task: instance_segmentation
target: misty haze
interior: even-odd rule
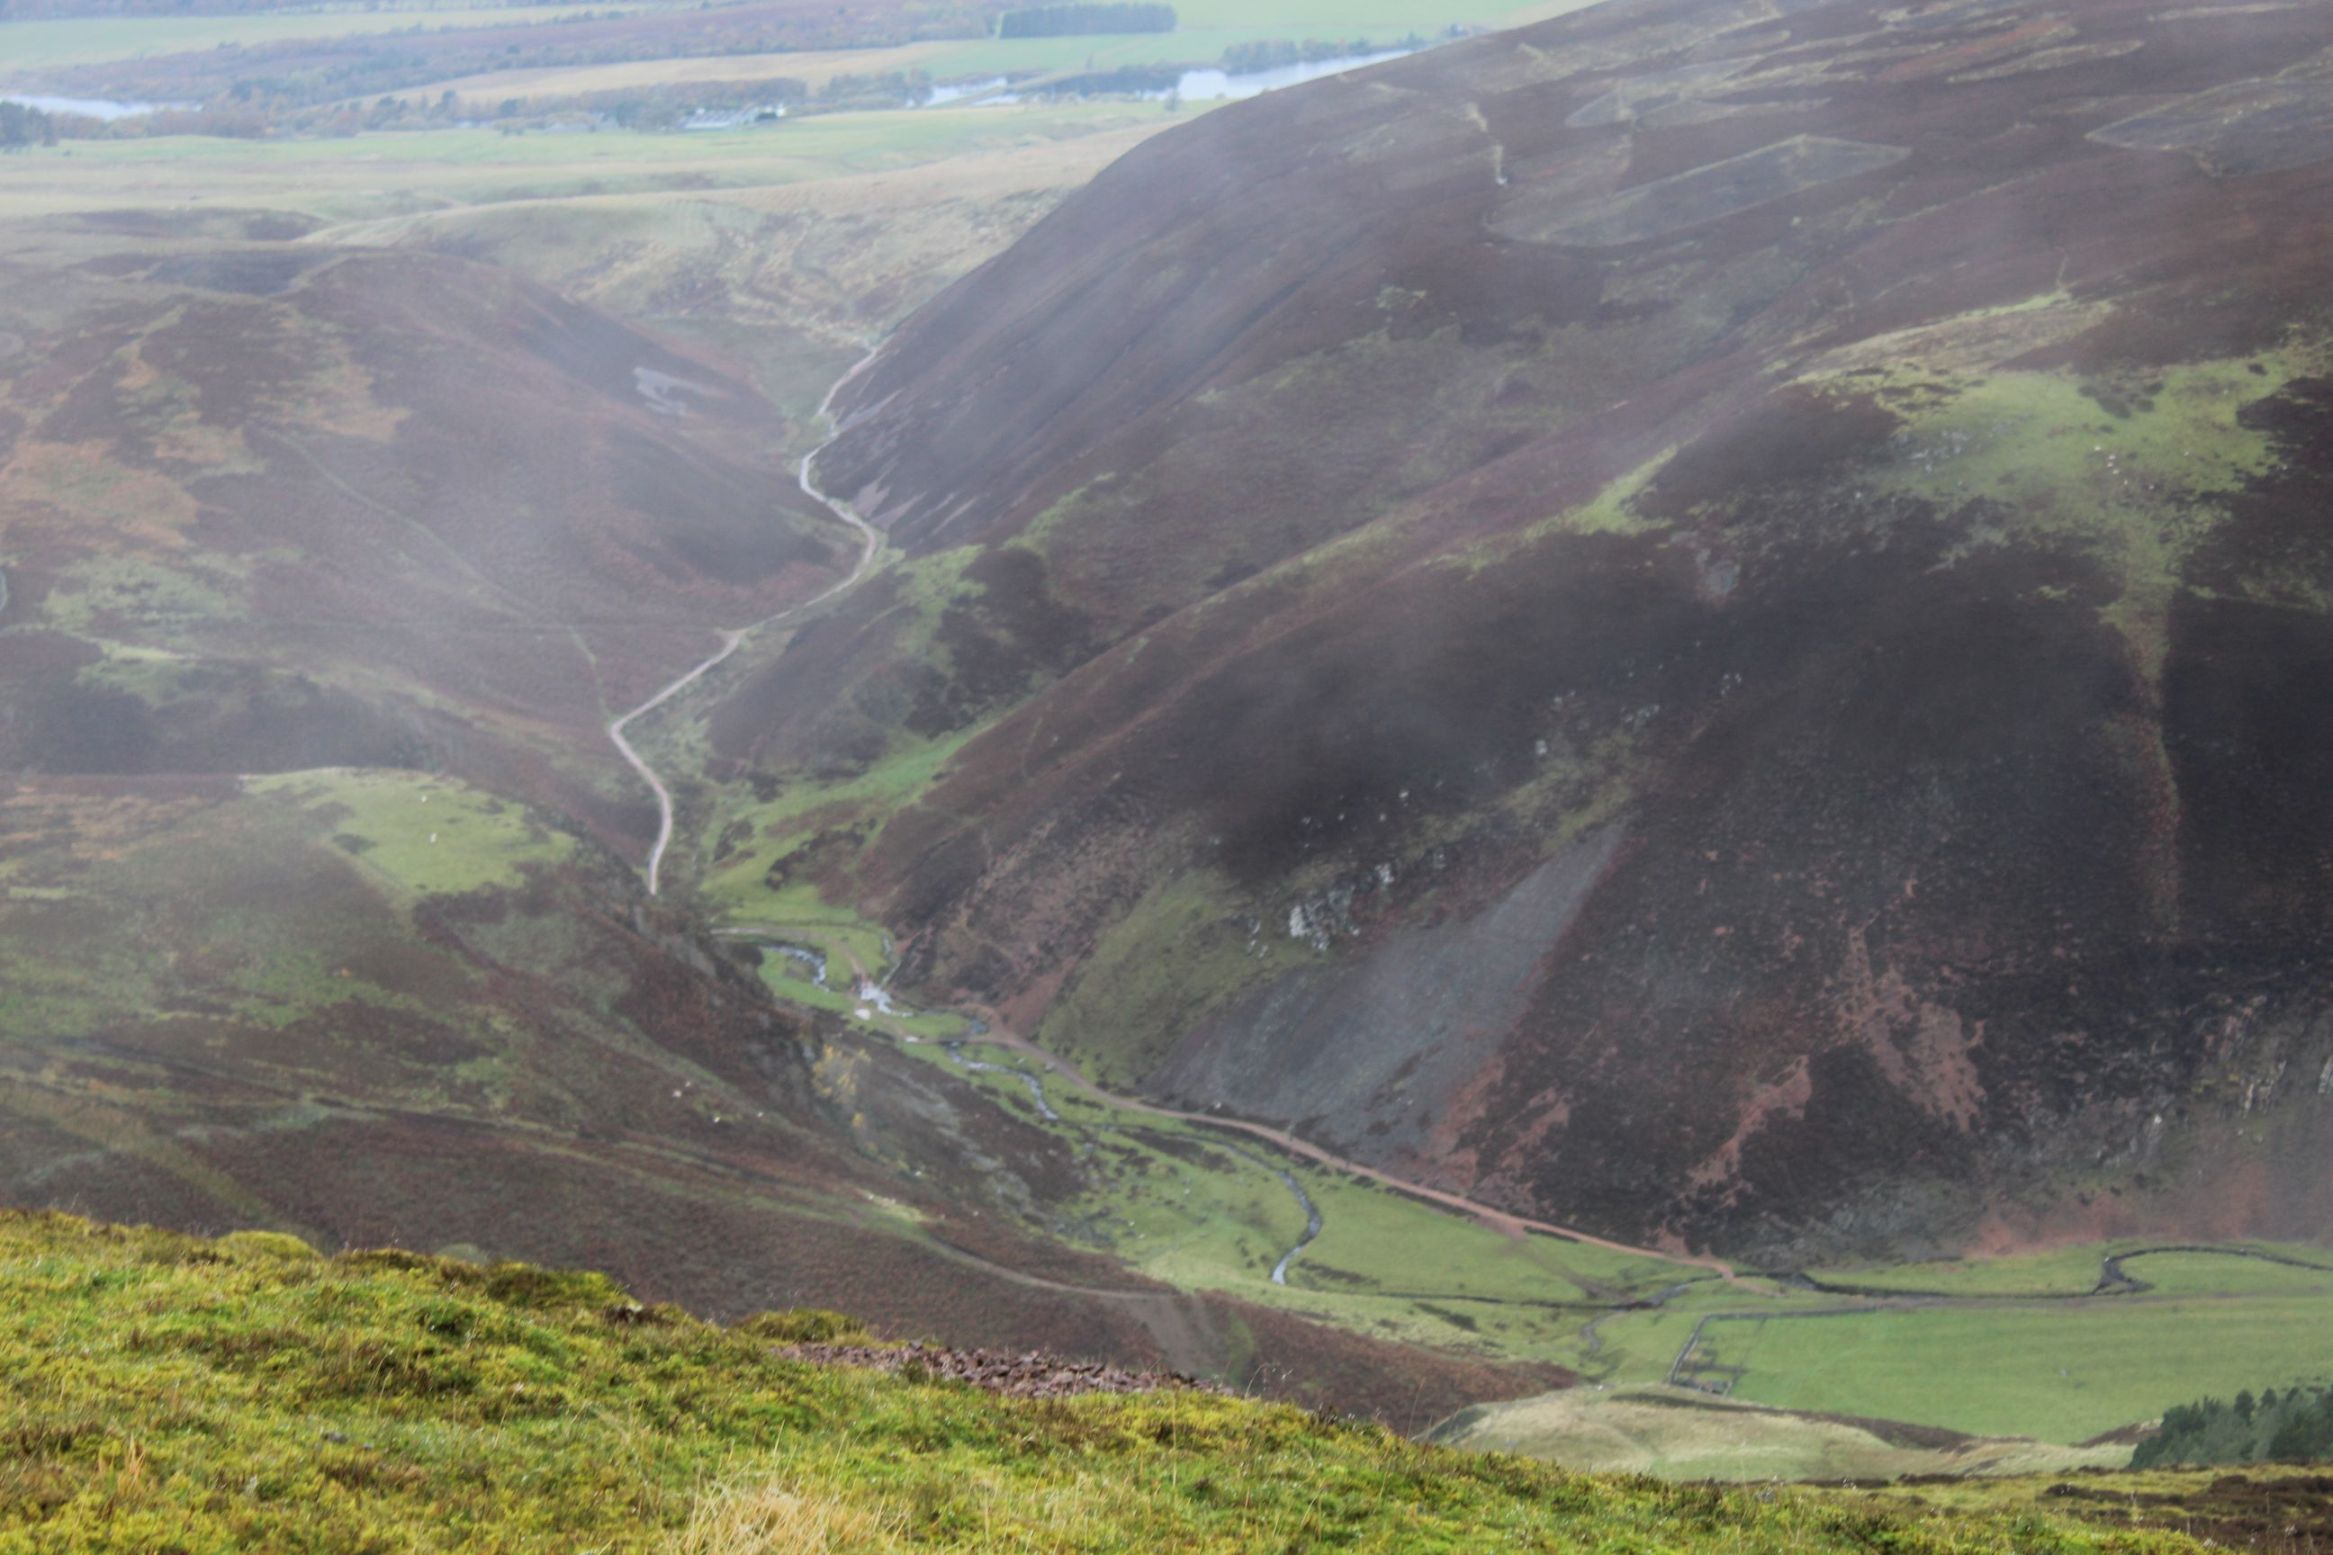
[[[1547,1552],[2300,1555],[2333,1531],[2333,0],[841,0],[0,0],[0,1551]]]

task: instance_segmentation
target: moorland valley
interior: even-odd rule
[[[635,1363],[723,1448],[660,1456],[621,1491],[673,1535],[773,1409],[926,1413],[974,1461],[1017,1407],[1070,1434],[1165,1431],[1299,1484],[1298,1458],[1489,1487],[1450,1517],[1569,1540],[1503,1453],[1688,1480],[1951,1479],[1954,1488],[1775,1503],[1619,1497],[1569,1510],[1618,1540],[1703,1522],[1741,1541],[1993,1538],[2086,1515],[2248,1539],[2314,1537],[2322,1486],[2177,1475],[2178,1463],[2308,1456],[2333,1298],[2332,741],[2332,468],[2333,15],[2320,2],[2178,6],[2158,0],[1607,0],[1591,6],[804,6],[194,9],[21,0],[0,13],[0,92],[20,96],[0,188],[0,1201],[20,1207],[0,1273],[35,1324],[10,1373],[108,1320],[63,1290],[277,1313],[138,1328],[82,1381],[157,1411],[149,1428],[79,1427],[87,1397],[26,1382],[10,1517],[56,1530],[121,1496],[125,1442],[184,1469],[157,1518],[246,1477],[156,1379],[230,1379],[256,1443],[308,1409],[393,1415],[440,1395],[541,1473],[585,1476],[594,1452],[476,1391],[536,1385],[607,1402]],[[957,1359],[853,1381],[781,1356],[752,1405],[683,1374],[835,1333],[1174,1375],[1378,1422],[1427,1448],[1179,1391],[1145,1404],[970,1403]],[[833,1499],[831,1539],[1110,1548],[1329,1535],[1258,1485],[1218,1524],[1181,1499],[972,1543],[973,1511],[867,1468],[801,1461],[778,1499]],[[459,1456],[411,1442],[332,1484],[426,1505]],[[309,1377],[281,1357],[326,1307],[352,1313]],[[1346,1533],[1410,1549],[1356,1491]]]

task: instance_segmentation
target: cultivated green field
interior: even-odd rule
[[[1011,40],[993,39],[949,45],[931,54],[921,65],[938,80],[959,76],[1079,73],[1153,64],[1213,65],[1234,45],[1274,41],[1360,41],[1374,48],[1393,47],[1412,37],[1436,40],[1453,27],[1494,30],[1592,3],[1541,6],[1525,14],[1508,5],[1465,0],[1365,0],[1348,6],[1316,0],[1275,0],[1248,6],[1205,0],[1199,5],[1177,5],[1178,27],[1173,33],[1084,36]]]
[[[1243,7],[1220,0],[1177,6],[1179,27],[1171,33],[1004,40],[974,39],[874,48],[802,52],[789,70],[781,57],[748,59],[730,76],[715,69],[702,80],[749,80],[780,73],[817,83],[833,74],[821,57],[834,54],[852,74],[922,70],[939,79],[982,74],[1042,74],[1160,63],[1211,65],[1232,45],[1255,42],[1325,40],[1390,45],[1410,37],[1438,38],[1451,28],[1494,29],[1573,7],[1568,3],[1520,10],[1495,0],[1363,0],[1351,5],[1292,0]],[[382,5],[229,16],[109,17],[0,22],[0,85],[45,69],[300,40],[535,24],[574,18],[578,6],[436,7],[391,2]],[[630,0],[587,8],[591,16],[608,17],[663,8],[664,0]],[[445,82],[392,95],[435,95]],[[652,61],[647,81],[673,61]]]
[[[1398,36],[1411,30],[1429,34],[1453,25],[1491,27],[1505,25],[1517,8],[1500,0],[1264,0],[1260,3],[1244,3],[1240,0],[1176,0],[1178,32],[1206,29],[1274,30],[1281,37],[1345,38],[1362,34]]]
[[[1055,1078],[1044,1085],[1053,1120],[1044,1119],[1020,1074],[966,1070],[962,1058],[1032,1074],[1028,1059],[1009,1050],[974,1042],[957,1055],[927,1045],[911,1049],[970,1078],[1025,1121],[1057,1131],[1087,1160],[1092,1190],[1059,1213],[1076,1238],[1113,1253],[1148,1275],[1185,1288],[1220,1291],[1362,1332],[1512,1360],[1577,1362],[1585,1324],[1616,1306],[1684,1282],[1712,1279],[1707,1270],[1536,1235],[1518,1238],[1356,1178],[1287,1157],[1263,1141],[1102,1102]],[[1305,1233],[1307,1214],[1280,1174],[1292,1176],[1321,1215],[1322,1229],[1275,1285],[1272,1270]]]
[[[135,207],[170,210],[228,207],[289,210],[337,222],[510,201],[668,191],[693,193],[796,183],[905,168],[972,153],[1003,150],[1162,121],[1155,105],[1072,104],[994,109],[934,109],[819,116],[752,130],[688,135],[621,132],[507,135],[480,128],[257,142],[196,137],[84,142],[10,156],[0,167],[0,219]]]
[[[1910,1292],[1936,1291],[1954,1295],[2081,1295],[2089,1292],[2099,1283],[2103,1253],[2098,1246],[2084,1245],[2037,1254],[1993,1259],[1934,1260],[1869,1268],[1839,1268],[1810,1271],[1817,1278],[1837,1285]],[[2107,1244],[2104,1253],[2116,1252],[2122,1244]]]
[[[938,80],[954,77],[1101,72],[1132,66],[1167,65],[1213,66],[1232,45],[1278,40],[1298,41],[1314,37],[1389,47],[1414,34],[1422,36],[1439,28],[1405,23],[1381,29],[1331,22],[1325,32],[1306,31],[1305,24],[1251,24],[1215,27],[1184,27],[1168,33],[979,40],[950,45],[930,55],[923,67]]]
[[[2022,1434],[2073,1443],[2154,1417],[2171,1404],[2193,1397],[2333,1378],[2333,1283],[2310,1290],[2259,1290],[2247,1269],[2231,1268],[2212,1295],[2104,1298],[2092,1303],[1898,1309],[1838,1316],[1711,1321],[1700,1349],[1708,1363],[1745,1367],[1730,1396],[1779,1406],[1911,1420],[1982,1434]]]
[[[2083,1296],[2100,1284],[2105,1258],[2121,1255],[2126,1276],[2166,1293],[2210,1293],[2233,1289],[2256,1291],[2333,1286],[2333,1252],[2301,1245],[2258,1243],[2229,1244],[2226,1250],[2201,1253],[2155,1250],[2160,1244],[2126,1239],[2102,1244],[2085,1244],[2038,1254],[1998,1258],[1930,1261],[1873,1268],[1818,1271],[1817,1277],[1829,1283],[1856,1288],[1972,1297]],[[2244,1249],[2323,1268],[2310,1269],[2227,1256]]]

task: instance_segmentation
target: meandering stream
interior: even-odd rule
[[[971,1058],[967,1055],[965,1042],[949,1041],[941,1045],[952,1061],[968,1072],[1010,1075],[1019,1079],[1027,1089],[1041,1118],[1049,1122],[1062,1122],[1061,1115],[1051,1106],[1045,1091],[1042,1077],[1018,1066],[997,1064]]]

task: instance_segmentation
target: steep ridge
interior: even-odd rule
[[[2173,8],[2133,1],[1692,5],[1633,0],[1232,108],[1143,145],[909,323],[838,403],[845,428],[820,473],[911,558],[797,639],[713,717],[714,747],[742,775],[821,781],[931,739],[965,742],[904,810],[813,810],[785,861],[894,925],[927,992],[984,1000],[1104,1078],[1186,1106],[1225,1106],[1474,1197],[1621,1235],[1770,1251],[2131,1229],[2322,1235],[2332,824],[2317,798],[2333,767],[2318,708],[2333,685],[2333,556],[2317,532],[2333,445],[2325,284],[2333,225],[2333,59],[2321,7]]]

